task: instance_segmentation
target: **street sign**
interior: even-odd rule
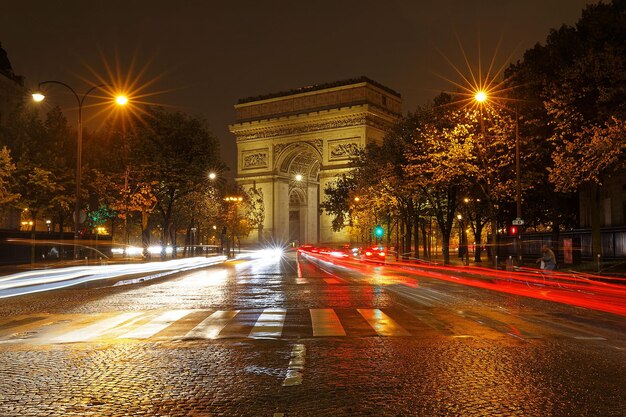
[[[520,226],[524,224],[524,222],[521,218],[517,218],[512,221],[512,223],[513,225]]]
[[[85,210],[80,210],[79,213],[79,224],[81,224],[85,222],[86,218],[86,214]],[[73,213],[73,219],[75,223],[76,221],[76,213]]]

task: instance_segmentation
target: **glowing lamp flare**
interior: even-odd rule
[[[40,92],[37,92],[32,94],[32,97],[35,102],[40,102],[44,100],[45,99],[45,95]]]
[[[478,91],[475,95],[475,100],[480,103],[484,102],[487,98],[487,94],[483,91]]]
[[[122,106],[127,104],[128,103],[128,99],[127,97],[123,95],[120,95],[116,97],[115,100],[118,105],[122,105]]]

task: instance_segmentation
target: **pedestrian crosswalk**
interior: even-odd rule
[[[209,339],[235,339],[240,338],[263,339],[315,338],[373,337],[447,337],[473,337],[468,321],[474,323],[474,328],[482,326],[499,335],[521,339],[535,339],[543,337],[534,330],[521,327],[519,323],[508,323],[476,313],[462,312],[455,316],[437,317],[426,311],[410,313],[399,308],[349,308],[343,309],[323,308],[303,309],[263,308],[265,309],[201,310],[181,309],[161,311],[140,311],[87,315],[61,315],[41,317],[37,320],[17,319],[0,325],[0,343],[33,343],[56,344],[86,342],[145,340],[156,341],[185,341]],[[605,340],[596,334],[570,331],[566,336],[586,340]],[[485,328],[478,332],[481,337],[485,336]]]

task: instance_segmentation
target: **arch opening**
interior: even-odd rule
[[[296,142],[286,147],[276,160],[275,172],[279,181],[288,184],[288,207],[284,208],[288,210],[288,239],[295,244],[317,243],[319,238],[319,218],[317,214],[319,210],[319,175],[321,164],[321,154],[314,146],[305,142]]]

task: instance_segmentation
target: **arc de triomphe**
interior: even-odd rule
[[[276,242],[325,243],[349,241],[347,231],[332,232],[331,217],[319,211],[320,202],[324,199],[324,188],[349,168],[350,158],[368,143],[381,141],[387,128],[401,116],[401,98],[398,93],[372,80],[363,78],[303,88],[287,92],[240,100],[235,106],[236,122],[228,127],[237,139],[238,156],[237,181],[246,191],[254,187],[262,192],[265,216],[261,237],[254,232],[241,242],[271,241]]]

